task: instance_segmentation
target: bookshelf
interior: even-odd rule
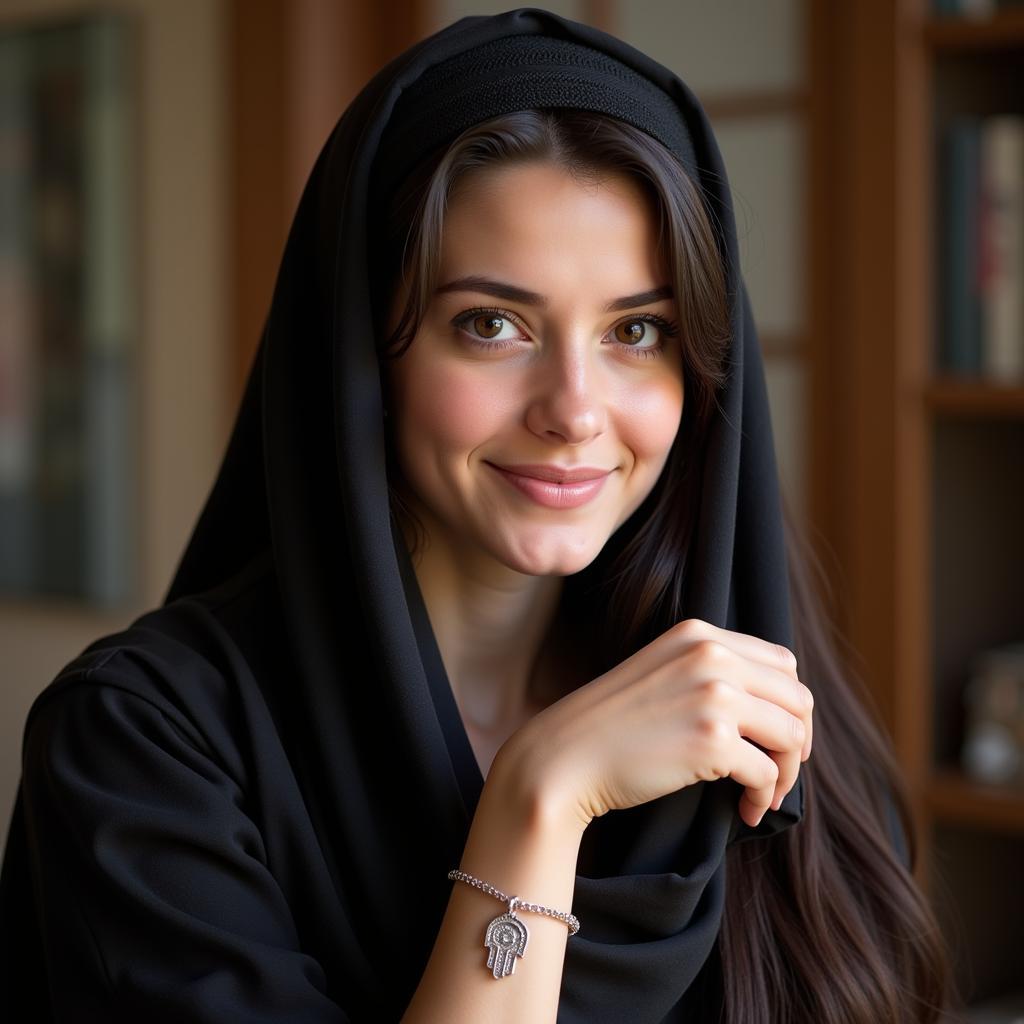
[[[938,14],[930,0],[868,0],[856,5],[810,4],[817,125],[814,146],[812,313],[813,332],[828,339],[817,345],[813,516],[827,564],[838,562],[840,625],[860,659],[854,665],[867,682],[890,729],[913,799],[923,849],[919,872],[954,952],[957,983],[974,1020],[1019,1020],[1010,1012],[988,1016],[980,1008],[1024,994],[1024,785],[976,782],[961,769],[966,726],[964,691],[979,652],[1024,639],[1024,377],[1002,379],[950,368],[948,159],[943,141],[957,118],[1024,114],[1024,6],[1002,9],[985,18]],[[1017,291],[1024,291],[1024,268],[1020,268]],[[1024,326],[1015,341],[1024,349]]]
[[[986,1002],[1024,987],[1024,789],[1019,784],[999,785],[970,779],[961,768],[965,726],[963,693],[972,657],[985,648],[1024,638],[1024,376],[993,379],[983,371],[949,374],[941,339],[952,321],[946,294],[953,241],[948,230],[954,206],[946,148],[951,127],[963,117],[1024,116],[1024,9],[1005,8],[983,19],[924,12],[920,24],[924,94],[931,109],[927,159],[932,165],[924,235],[933,254],[927,300],[931,311],[933,358],[923,390],[926,444],[930,451],[930,580],[931,744],[924,807],[929,846],[929,882],[943,922],[960,940],[956,962],[961,987],[971,1003]],[[1016,351],[1024,350],[1024,324],[1018,320],[1012,333]],[[1017,264],[1013,273],[1018,296],[1024,288],[1024,266]],[[1017,157],[1016,175],[1024,175],[1024,151]],[[982,348],[994,343],[983,328]]]
[[[1018,789],[1012,787],[973,783],[957,771],[937,769],[932,777],[928,798],[930,814],[933,820],[942,824],[988,830],[998,834],[1024,836],[1024,802]]]
[[[924,400],[933,417],[963,417],[979,419],[1004,419],[1024,421],[1024,385],[996,387],[986,382],[936,374],[923,391]]]

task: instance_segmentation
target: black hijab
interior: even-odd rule
[[[235,722],[258,773],[264,751],[283,749],[301,797],[325,869],[319,874],[302,866],[298,843],[277,858],[282,872],[305,870],[301,887],[316,908],[308,944],[324,970],[326,990],[353,1019],[397,1019],[419,980],[437,933],[483,782],[453,698],[409,559],[389,515],[380,375],[375,349],[370,247],[384,200],[409,166],[469,125],[511,110],[547,105],[597,110],[630,122],[671,148],[698,183],[720,237],[731,305],[729,375],[711,424],[686,593],[686,615],[793,647],[779,493],[761,354],[738,261],[735,226],[725,170],[705,113],[693,94],[672,72],[608,34],[535,8],[465,18],[404,52],[375,76],[346,110],[316,161],[290,231],[267,322],[221,471],[162,608],[149,614],[146,643],[165,628],[182,644],[219,650],[217,687],[270,710]],[[781,805],[752,830],[737,817],[740,787],[731,780],[696,785],[627,812],[611,812],[589,826],[583,844],[601,852],[599,873],[578,875],[572,908],[583,928],[568,942],[558,1020],[564,1024],[717,1020],[721,997],[713,973],[724,896],[726,847],[750,835],[769,835],[800,820],[804,797],[800,779]],[[200,639],[191,634],[199,617],[179,610],[230,582],[260,577],[268,596],[258,619],[227,616]],[[20,799],[5,864],[4,905],[12,908],[20,854]],[[161,680],[162,696],[180,684],[171,677]],[[269,769],[259,786],[274,786]]]

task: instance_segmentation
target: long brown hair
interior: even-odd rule
[[[864,686],[839,658],[836,630],[822,610],[823,574],[784,504],[795,649],[803,678],[814,682],[815,753],[800,769],[805,785],[805,817],[799,826],[772,837],[733,844],[727,852],[727,876],[744,882],[728,885],[718,949],[723,991],[722,1020],[729,1024],[754,1024],[761,1021],[813,1021],[817,1024],[922,1024],[940,1020],[953,996],[948,955],[937,925],[912,876],[917,847],[907,796],[890,746]],[[480,123],[420,165],[392,200],[373,260],[380,361],[402,355],[413,339],[436,285],[445,209],[457,183],[475,169],[499,162],[545,160],[589,181],[613,174],[630,175],[651,199],[659,221],[659,242],[669,262],[681,316],[682,357],[687,394],[681,425],[661,479],[631,519],[633,529],[617,531],[591,566],[567,579],[563,599],[573,620],[584,606],[592,626],[602,618],[616,628],[592,628],[592,635],[608,639],[590,667],[596,675],[619,663],[682,618],[686,556],[695,519],[703,437],[724,379],[729,340],[729,303],[718,238],[698,188],[668,150],[642,132],[613,118],[575,110],[522,111]],[[390,464],[393,512],[406,528],[414,518],[403,505],[398,467]],[[393,331],[381,328],[400,279],[407,297]],[[910,871],[893,850],[892,828],[901,827],[908,847]]]

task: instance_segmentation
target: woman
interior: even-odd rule
[[[738,265],[726,174],[702,108],[673,74],[614,38],[539,10],[464,19],[413,48],[379,73],[349,107],[318,159],[295,217],[255,366],[223,467],[164,605],[89,648],[35,701],[26,727],[23,782],[7,847],[2,894],[11,991],[50,995],[52,1019],[206,1021],[936,1021],[947,971],[933,922],[907,870],[905,805],[886,745],[844,682],[782,516],[758,344]]]

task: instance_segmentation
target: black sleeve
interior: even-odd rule
[[[194,743],[173,716],[145,697],[111,686],[81,682],[44,699],[32,712],[25,735],[22,782],[30,863],[56,1022],[237,1023],[339,1024],[349,1019],[329,996],[321,964],[301,950],[293,918],[280,887],[266,865],[262,835],[244,810],[244,797],[235,781]]]

